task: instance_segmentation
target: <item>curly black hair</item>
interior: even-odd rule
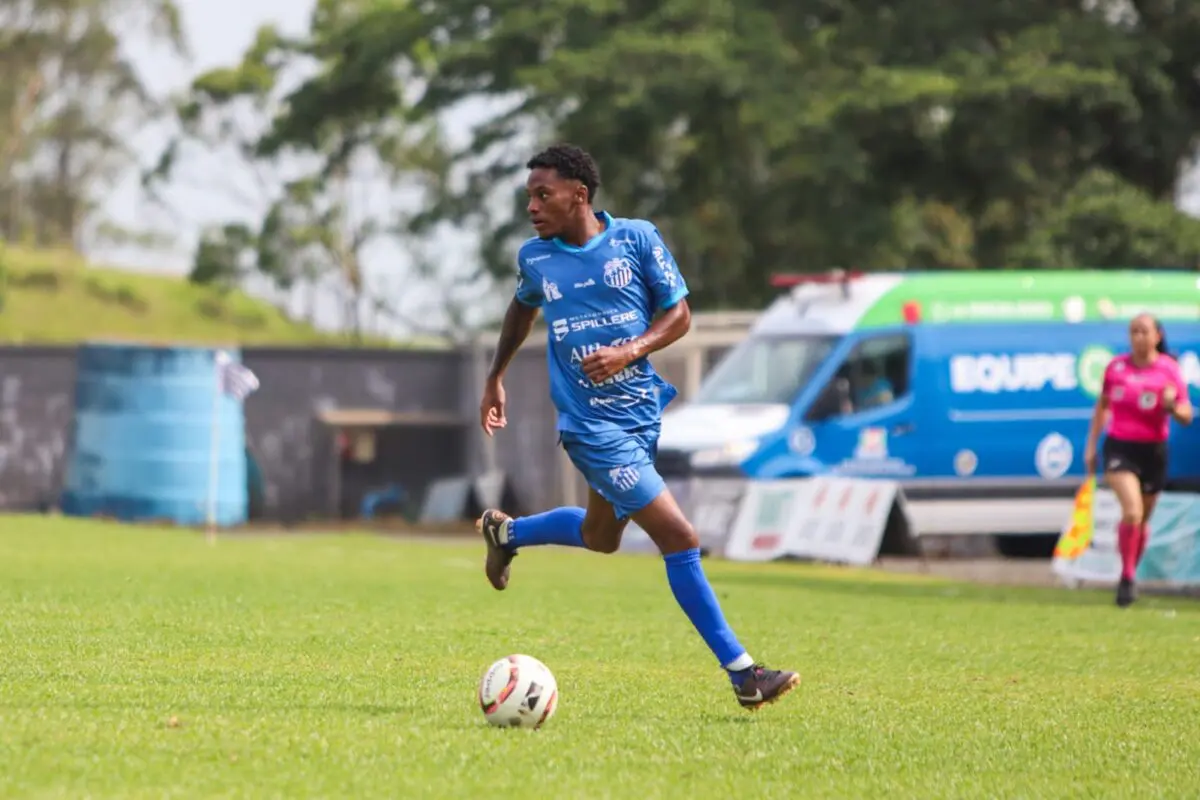
[[[546,168],[553,169],[564,179],[579,180],[587,190],[589,202],[594,202],[596,195],[601,184],[599,170],[592,156],[579,147],[567,144],[558,144],[547,148],[536,155],[527,162],[527,169]]]

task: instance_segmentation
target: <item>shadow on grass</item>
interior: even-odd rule
[[[994,586],[959,582],[915,582],[863,580],[839,576],[826,576],[803,572],[790,574],[780,571],[766,573],[720,573],[709,576],[714,586],[737,585],[798,589],[866,598],[883,598],[917,600],[934,599],[941,601],[952,598],[970,602],[1047,607],[1058,606],[1086,607],[1113,605],[1112,590],[1105,588],[1082,588],[1071,590],[1063,588]],[[1189,611],[1200,611],[1196,598],[1180,594],[1145,593],[1133,610],[1142,607],[1158,610],[1168,607],[1182,606]]]

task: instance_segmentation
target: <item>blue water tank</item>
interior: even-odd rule
[[[162,520],[184,525],[204,524],[207,516],[217,374],[215,349],[91,343],[81,346],[78,355],[74,427],[62,502],[62,513],[75,516],[105,516],[127,521]],[[220,394],[216,411],[217,445],[216,522],[223,527],[243,523],[248,515],[243,407],[235,398]],[[234,362],[241,360],[238,351],[225,350]]]

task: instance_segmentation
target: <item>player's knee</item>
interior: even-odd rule
[[[1144,516],[1141,508],[1135,508],[1133,509],[1126,509],[1122,510],[1121,522],[1125,524],[1137,526],[1142,524]]]
[[[620,544],[620,540],[624,525],[620,524],[616,526],[608,524],[604,521],[595,521],[585,518],[581,528],[581,535],[584,543],[588,550],[603,554],[611,554],[617,552]]]
[[[698,536],[691,524],[685,520],[681,520],[659,532],[656,543],[663,555],[669,555],[673,553],[682,552],[700,547]]]

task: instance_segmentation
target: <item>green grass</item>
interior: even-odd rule
[[[985,588],[863,571],[781,565],[705,564],[735,628],[757,657],[802,671],[805,683],[780,703],[752,715],[738,709],[725,680],[671,598],[658,558],[533,549],[517,559],[509,591],[494,593],[481,575],[479,547],[461,543],[421,543],[364,536],[227,537],[210,546],[196,533],[44,518],[0,517],[0,797],[242,797],[833,798],[1194,797],[1200,752],[1200,606],[1187,600],[1147,598],[1127,612],[1111,607],[1109,593]],[[546,660],[560,682],[561,707],[543,731],[490,729],[473,699],[477,681],[490,662],[515,650]]]
[[[95,339],[116,339],[163,343],[273,345],[350,345],[349,336],[319,331],[309,325],[293,321],[274,306],[240,292],[197,286],[177,277],[136,273],[91,267],[72,254],[60,251],[32,250],[0,243],[0,270],[3,274],[3,306],[0,310],[0,342],[59,344]],[[373,346],[397,346],[385,340],[373,338],[361,343]]]

